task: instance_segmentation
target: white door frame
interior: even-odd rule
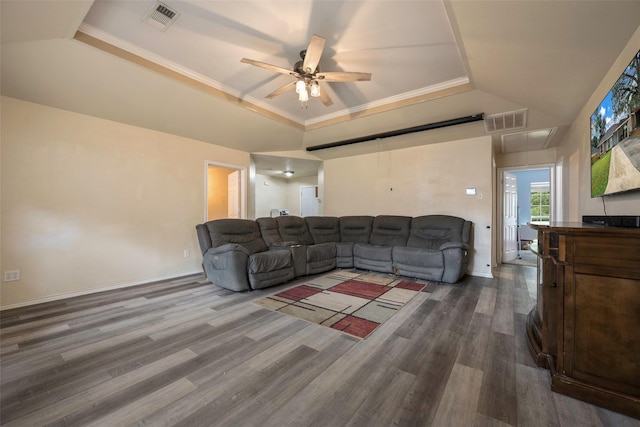
[[[551,220],[556,219],[556,192],[555,183],[556,179],[555,174],[555,163],[545,163],[543,164],[523,166],[518,166],[498,168],[497,171],[498,183],[497,181],[498,188],[497,195],[499,193],[497,210],[500,214],[496,215],[497,227],[496,255],[497,261],[500,265],[502,262],[503,244],[504,240],[503,229],[503,216],[502,214],[504,206],[504,187],[503,178],[504,172],[523,171],[545,169],[549,169],[550,183],[550,201],[551,205],[550,210],[550,216]]]
[[[247,193],[246,190],[246,184],[247,168],[242,166],[213,161],[205,160],[204,171],[204,222],[208,221],[208,172],[209,166],[233,169],[240,171],[240,218],[247,219],[246,204]]]

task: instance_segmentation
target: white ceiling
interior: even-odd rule
[[[142,21],[154,0],[113,1],[1,0],[2,95],[13,97],[255,153],[296,152],[306,147],[480,113],[491,114],[527,109],[527,127],[520,134],[549,129],[542,148],[556,144],[571,123],[639,25],[640,2],[636,1],[276,1],[165,1],[182,14],[165,33]],[[315,33],[327,39],[320,70],[372,72],[372,81],[323,84],[336,103],[329,109],[313,98],[306,109],[301,109],[293,91],[268,101],[264,96],[293,78],[239,62],[245,57],[289,68]],[[424,133],[429,143],[485,134],[482,125],[469,125]],[[540,147],[541,136],[507,137],[509,149],[515,152],[534,139]],[[356,153],[358,146],[345,150],[322,150],[313,154],[317,160]],[[78,29],[103,44],[100,48],[73,38]],[[501,133],[494,133],[495,146],[500,149]],[[180,72],[173,76],[165,70]]]
[[[362,2],[306,1],[191,1],[164,1],[180,15],[164,33],[142,19],[156,2],[142,1],[95,2],[84,20],[82,31],[158,63],[199,78],[213,86],[304,125],[347,114],[372,106],[410,98],[439,89],[468,83],[468,78],[443,3],[438,1],[405,2],[375,1]],[[292,81],[293,77],[241,63],[243,56],[291,70],[300,57],[299,52],[306,48],[313,34],[326,38],[326,45],[319,65],[320,71],[347,71],[372,72],[372,82],[344,83],[322,83],[322,89],[328,92],[335,103],[328,108],[316,99],[311,99],[306,108],[301,108],[294,90],[268,101],[264,96]]]

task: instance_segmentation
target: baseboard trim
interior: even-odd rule
[[[494,278],[493,274],[490,272],[471,271],[471,272],[467,273],[472,276],[482,277],[492,279]]]
[[[52,295],[45,297],[27,301],[0,306],[0,311],[23,307],[60,300],[80,296],[129,287],[161,281],[172,279],[178,279],[192,275],[201,274],[203,270],[196,270],[192,272],[179,273],[172,275],[146,279],[139,281],[123,283],[119,284],[79,291],[70,292]]]

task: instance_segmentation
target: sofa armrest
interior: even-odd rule
[[[249,254],[247,249],[237,244],[228,244],[209,249],[203,256],[203,267],[208,280],[213,283],[221,287],[235,291],[245,291],[250,290],[247,269]]]
[[[443,276],[441,281],[447,283],[455,283],[466,273],[470,256],[470,245],[465,243],[457,242],[448,242],[441,245],[440,250],[443,252],[444,268]]]
[[[232,243],[220,246],[211,248],[206,253],[217,254],[222,254],[228,252],[232,252],[234,251],[241,252],[247,255],[250,255],[249,251],[244,247],[238,244]]]
[[[439,250],[443,251],[447,249],[460,249],[467,250],[467,252],[470,248],[469,244],[460,242],[447,242],[442,244],[439,248]]]

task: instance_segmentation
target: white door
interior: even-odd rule
[[[240,218],[240,171],[234,171],[228,175],[228,218]]]
[[[300,186],[301,192],[300,215],[301,217],[312,216],[316,216],[319,214],[318,187],[316,186]]]
[[[517,196],[517,179],[516,175],[506,172],[503,173],[503,249],[502,262],[513,260],[517,257],[518,251],[518,222],[518,215],[517,211],[518,207]]]

